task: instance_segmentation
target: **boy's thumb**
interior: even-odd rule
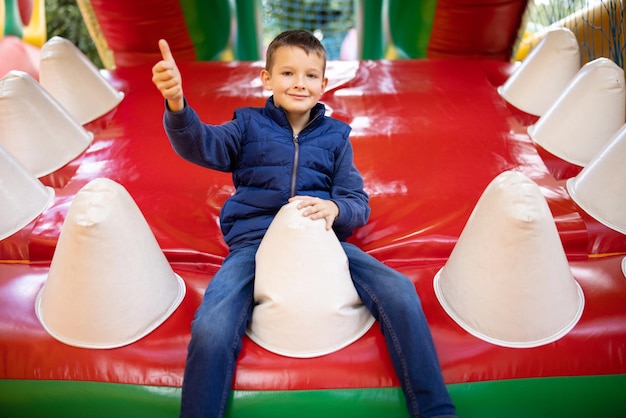
[[[169,45],[165,39],[160,39],[158,43],[159,47],[163,60],[170,62],[175,62],[174,58],[171,52]]]

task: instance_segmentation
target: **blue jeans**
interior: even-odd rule
[[[224,417],[232,386],[236,363],[242,344],[242,339],[250,320],[254,303],[253,297],[256,245],[239,249],[230,253],[208,286],[202,303],[194,315],[182,390],[181,418],[200,417]],[[356,289],[363,302],[380,324],[394,367],[402,386],[409,412],[412,417],[432,417],[447,418],[456,417],[454,408],[445,385],[430,331],[414,286],[408,278],[349,243],[341,243],[349,260],[351,274]]]

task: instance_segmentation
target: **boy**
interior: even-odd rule
[[[153,82],[166,100],[164,127],[175,151],[184,159],[208,168],[232,173],[236,192],[224,204],[220,214],[220,223],[229,254],[207,288],[203,301],[194,316],[182,389],[181,417],[221,417],[225,415],[241,341],[249,322],[254,304],[253,289],[256,250],[275,214],[288,202],[298,201],[305,217],[325,220],[326,228],[334,230],[348,258],[353,283],[364,304],[379,322],[393,363],[402,385],[411,417],[457,417],[443,380],[432,338],[415,289],[410,280],[346,241],[353,231],[366,223],[370,210],[361,175],[354,165],[349,125],[325,116],[325,107],[319,101],[329,80],[325,77],[326,55],[321,43],[307,31],[293,30],[278,35],[268,47],[265,66],[260,75],[264,88],[273,92],[263,108],[238,108],[232,121],[216,126],[203,124],[184,98],[180,73],[166,42],[160,39],[159,44],[163,59],[153,67]]]

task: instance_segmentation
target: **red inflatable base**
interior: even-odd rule
[[[331,88],[323,98],[333,116],[351,123],[356,160],[371,196],[372,217],[350,240],[374,256],[404,273],[415,283],[432,330],[447,384],[534,377],[626,374],[626,281],[620,265],[626,252],[626,237],[603,226],[581,211],[568,195],[555,158],[542,155],[525,132],[535,119],[512,108],[496,92],[512,67],[504,62],[427,60],[421,61],[330,62]],[[219,207],[233,191],[229,176],[193,166],[174,154],[162,130],[163,101],[150,82],[150,67],[142,66],[107,73],[112,84],[127,94],[117,108],[86,127],[95,133],[94,142],[79,158],[41,181],[55,188],[55,201],[36,221],[0,243],[0,307],[0,379],[27,379],[92,381],[180,387],[191,320],[205,288],[227,252],[218,227]],[[522,349],[498,347],[468,334],[447,316],[433,293],[433,276],[444,265],[481,193],[493,178],[505,170],[518,170],[538,183],[551,209],[573,273],[586,295],[584,313],[575,328],[561,339],[541,347]],[[44,282],[67,209],[78,190],[96,177],[107,177],[124,185],[140,207],[170,263],[186,282],[188,294],[174,314],[154,332],[130,346],[107,350],[93,350],[71,347],[52,339],[40,325],[34,313],[34,298]],[[339,352],[313,359],[290,359],[269,353],[245,338],[233,387],[241,391],[398,387],[381,334],[376,325],[361,339]],[[264,104],[265,97],[258,81],[260,63],[181,63],[187,98],[206,122],[219,123],[231,119],[234,107]]]

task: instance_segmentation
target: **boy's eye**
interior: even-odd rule
[[[282,74],[282,75],[287,76],[291,76],[293,73],[289,71],[284,71]]]
[[[313,79],[317,79],[318,77],[318,75],[316,74],[309,74],[306,76]]]

